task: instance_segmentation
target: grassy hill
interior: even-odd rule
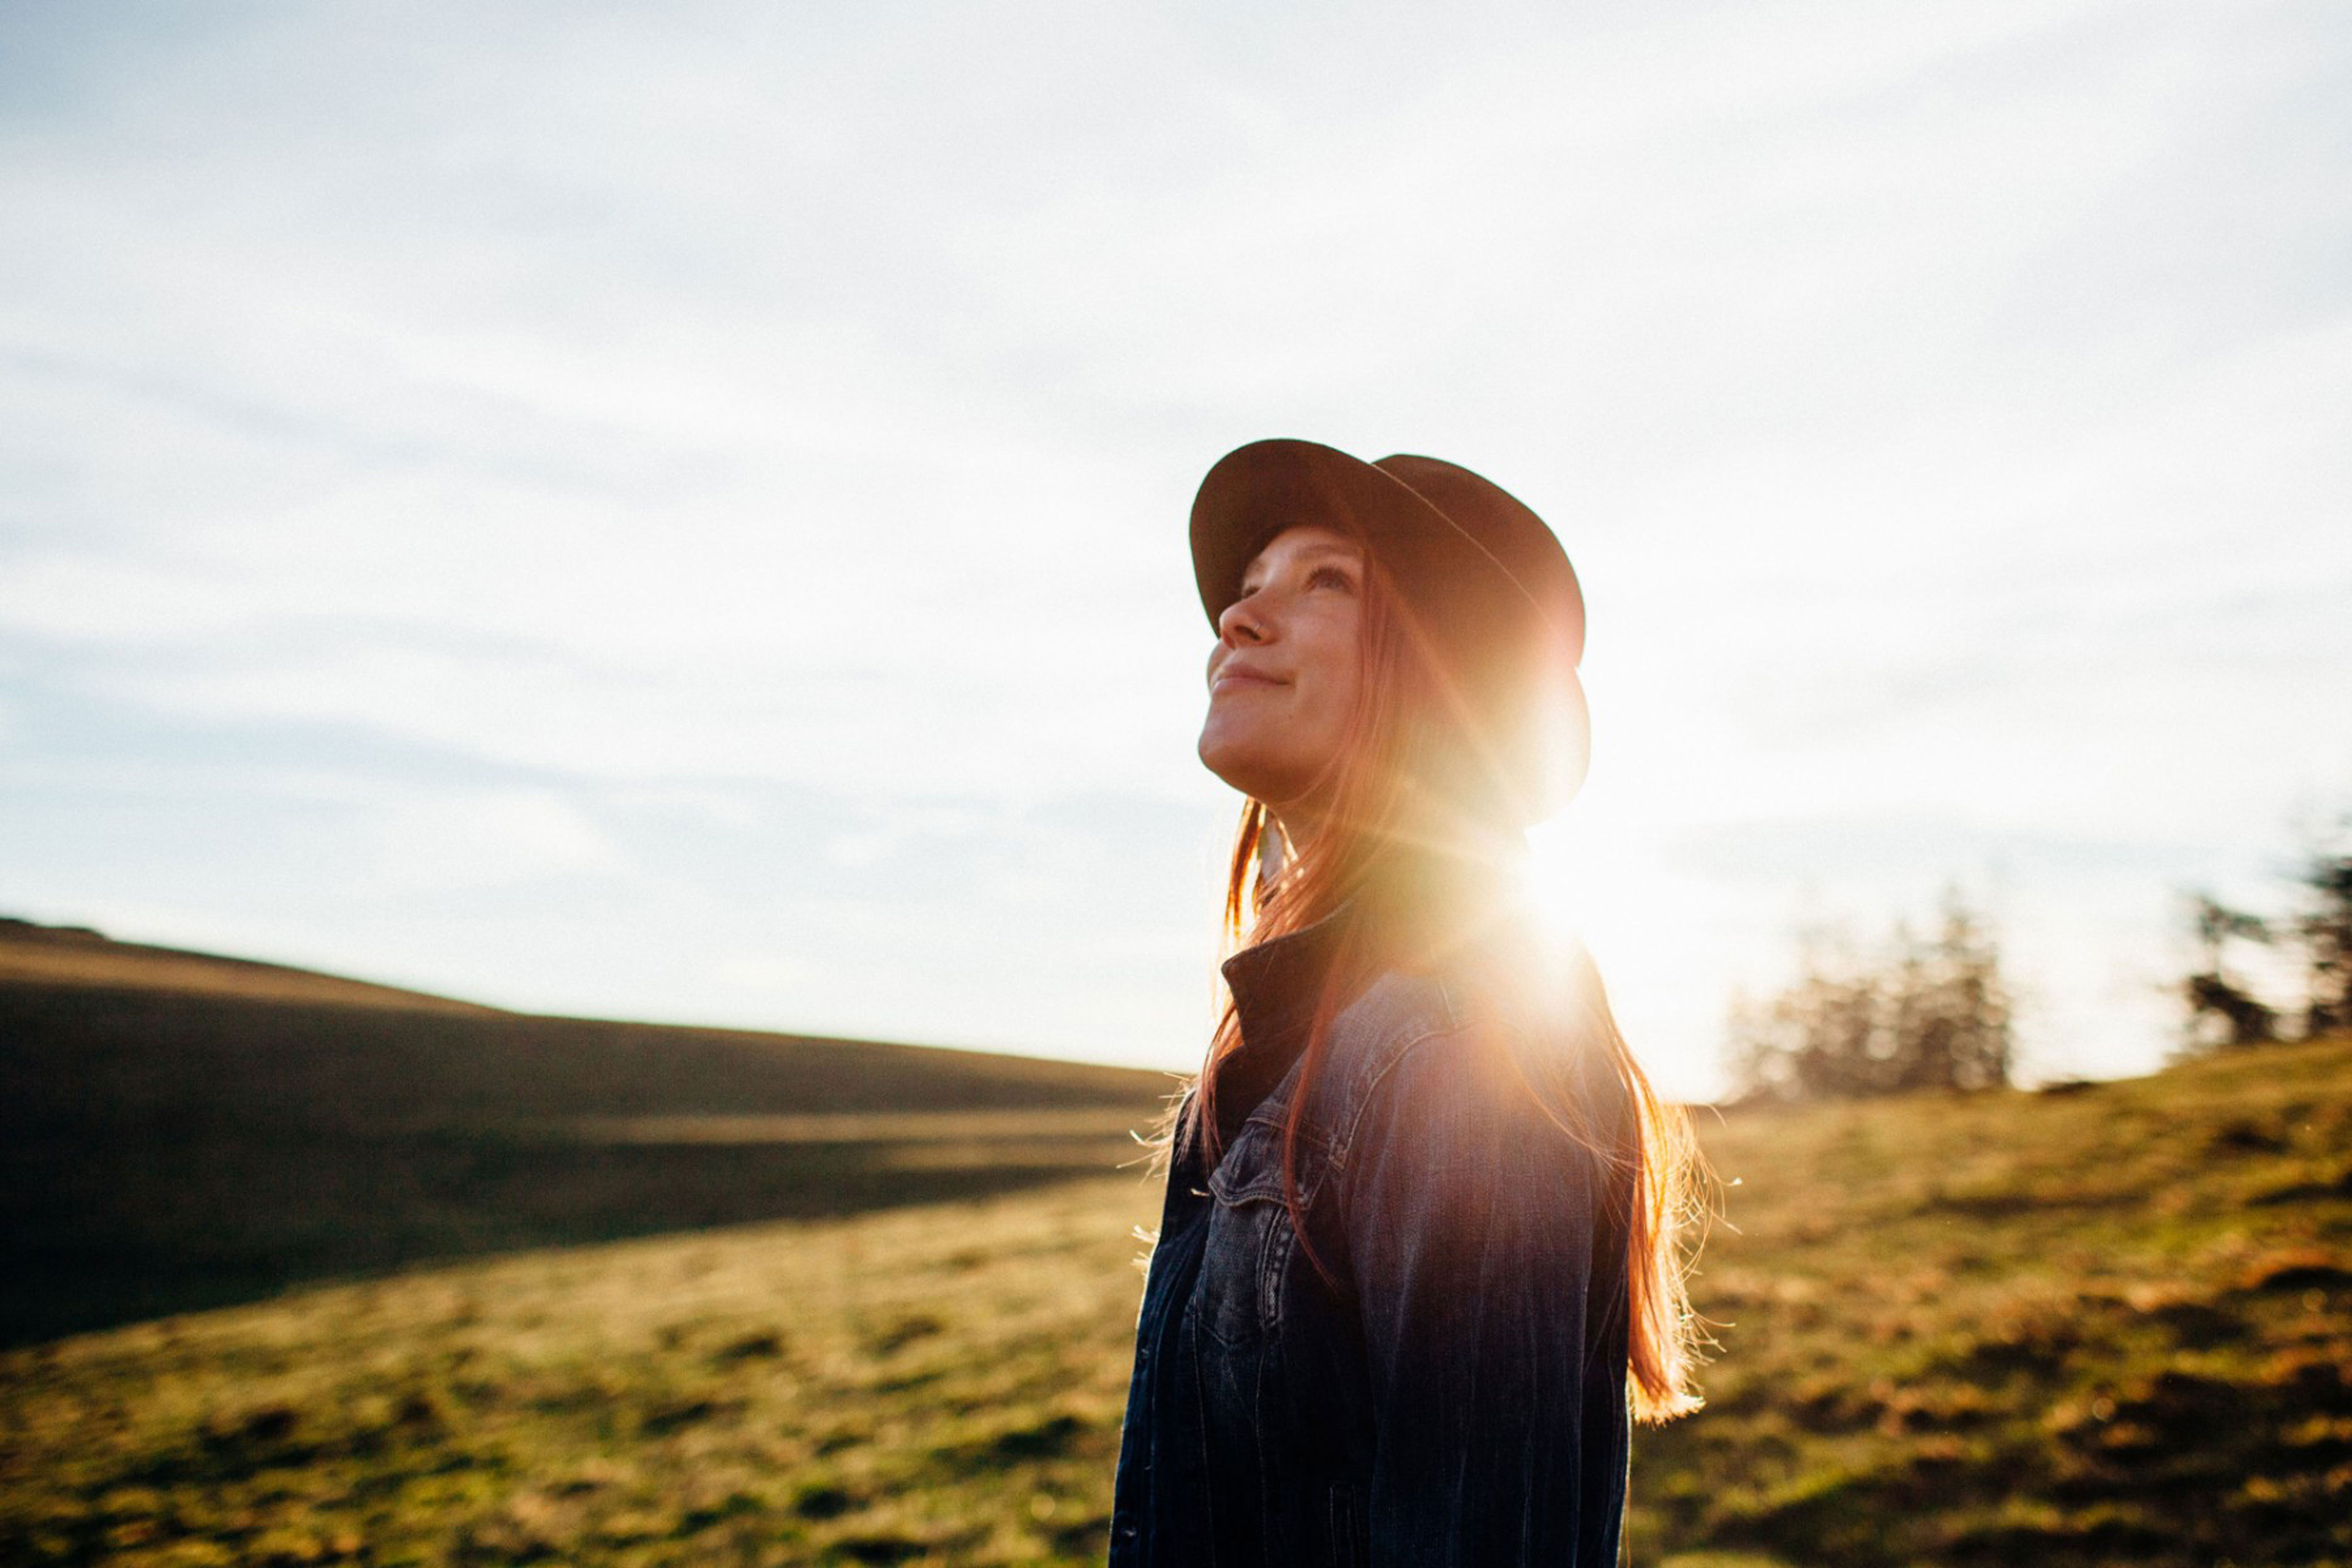
[[[468,1263],[0,1353],[0,1563],[1098,1563],[1139,1278],[1129,1228],[1154,1215],[1150,1186],[1130,1174],[961,1202]],[[2143,1079],[2051,1092],[1739,1113],[1704,1129],[1729,1193],[1696,1289],[1723,1344],[1700,1415],[1635,1441],[1632,1560],[1682,1568],[1813,1568],[1826,1564],[2347,1564],[2352,1551],[2352,1041],[2215,1058]]]
[[[2049,1091],[1750,1112],[1711,1130],[1706,1142],[1733,1189],[1696,1290],[1724,1346],[1700,1415],[1636,1440],[1637,1533],[1651,1545],[1749,1550],[1789,1563],[2352,1564],[2352,1039],[2202,1059],[2149,1078]]]
[[[67,986],[208,994],[287,1002],[305,1002],[483,1014],[499,1010],[422,993],[247,959],[115,941],[85,927],[51,927],[11,917],[0,917],[0,986]]]
[[[1115,1169],[1170,1086],[1164,1074],[901,1045],[514,1014],[281,966],[109,942],[97,934],[0,921],[0,1344],[253,1298],[308,1280],[383,1270],[450,1257],[978,1195]]]

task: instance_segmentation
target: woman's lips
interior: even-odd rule
[[[1286,684],[1276,678],[1259,670],[1245,668],[1237,668],[1228,666],[1219,671],[1213,679],[1211,688],[1213,694],[1230,686],[1260,686],[1272,687]]]

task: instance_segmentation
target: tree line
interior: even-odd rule
[[[2000,947],[1984,917],[1949,890],[1933,930],[1920,934],[1899,923],[1888,938],[1869,946],[1812,933],[1801,942],[1797,979],[1762,1000],[1738,998],[1730,1010],[1727,1058],[1736,1096],[1742,1100],[1825,1100],[1938,1089],[1967,1091],[2005,1087],[2012,1080],[2014,992],[2001,971]],[[2334,839],[2308,846],[2293,875],[2287,906],[2269,914],[2230,906],[2202,889],[2190,895],[2189,921],[2200,956],[2196,970],[2178,984],[2186,1023],[2184,1048],[2194,1053],[2352,1030],[2352,817],[2347,817]],[[2256,949],[2278,956],[2299,979],[2292,997],[2267,995],[2250,975],[2246,962]]]
[[[1929,1089],[1976,1090],[2008,1085],[2012,1068],[2012,992],[2001,972],[1999,947],[1985,920],[1954,891],[1948,891],[1935,930],[1921,935],[1899,922],[1888,939],[1869,948],[1815,933],[1802,944],[1799,976],[1793,984],[1760,1002],[1740,997],[1731,1010],[1728,1066],[1741,1098],[1810,1100],[1859,1097]]]

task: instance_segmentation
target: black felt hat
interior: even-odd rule
[[[1314,522],[1361,536],[1467,697],[1477,732],[1464,738],[1488,761],[1487,779],[1521,825],[1539,819],[1575,795],[1590,760],[1589,717],[1577,671],[1584,643],[1584,606],[1576,574],[1556,536],[1530,509],[1479,474],[1440,459],[1400,454],[1370,464],[1327,446],[1297,439],[1270,439],[1237,447],[1212,468],[1195,497],[1191,518],[1191,545],[1199,593],[1213,626],[1240,595],[1244,573],[1260,550],[1286,527]]]

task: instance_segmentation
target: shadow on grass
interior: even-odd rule
[[[313,1281],[375,1275],[428,1262],[782,1219],[826,1217],[1014,1191],[1112,1171],[1139,1153],[1121,1129],[1150,1124],[1167,1080],[1155,1073],[884,1044],[529,1016],[347,1007],[163,992],[13,984],[0,988],[0,1345],[23,1344],[166,1314],[252,1300]],[[699,1119],[879,1120],[866,1131],[707,1142],[690,1132]],[[610,1124],[640,1131],[606,1137],[589,1129]],[[1009,1133],[1004,1117],[1044,1123]]]
[[[278,1134],[264,1141],[129,1135],[97,1144],[19,1143],[0,1156],[0,1345],[23,1344],[163,1315],[254,1300],[310,1282],[377,1275],[430,1262],[793,1218],[819,1218],[1012,1192],[1110,1171],[1135,1150],[1104,1142],[1091,1162],[1068,1150],[1013,1152],[989,1164],[925,1166],[898,1144],[597,1145],[442,1133],[407,1138]]]

